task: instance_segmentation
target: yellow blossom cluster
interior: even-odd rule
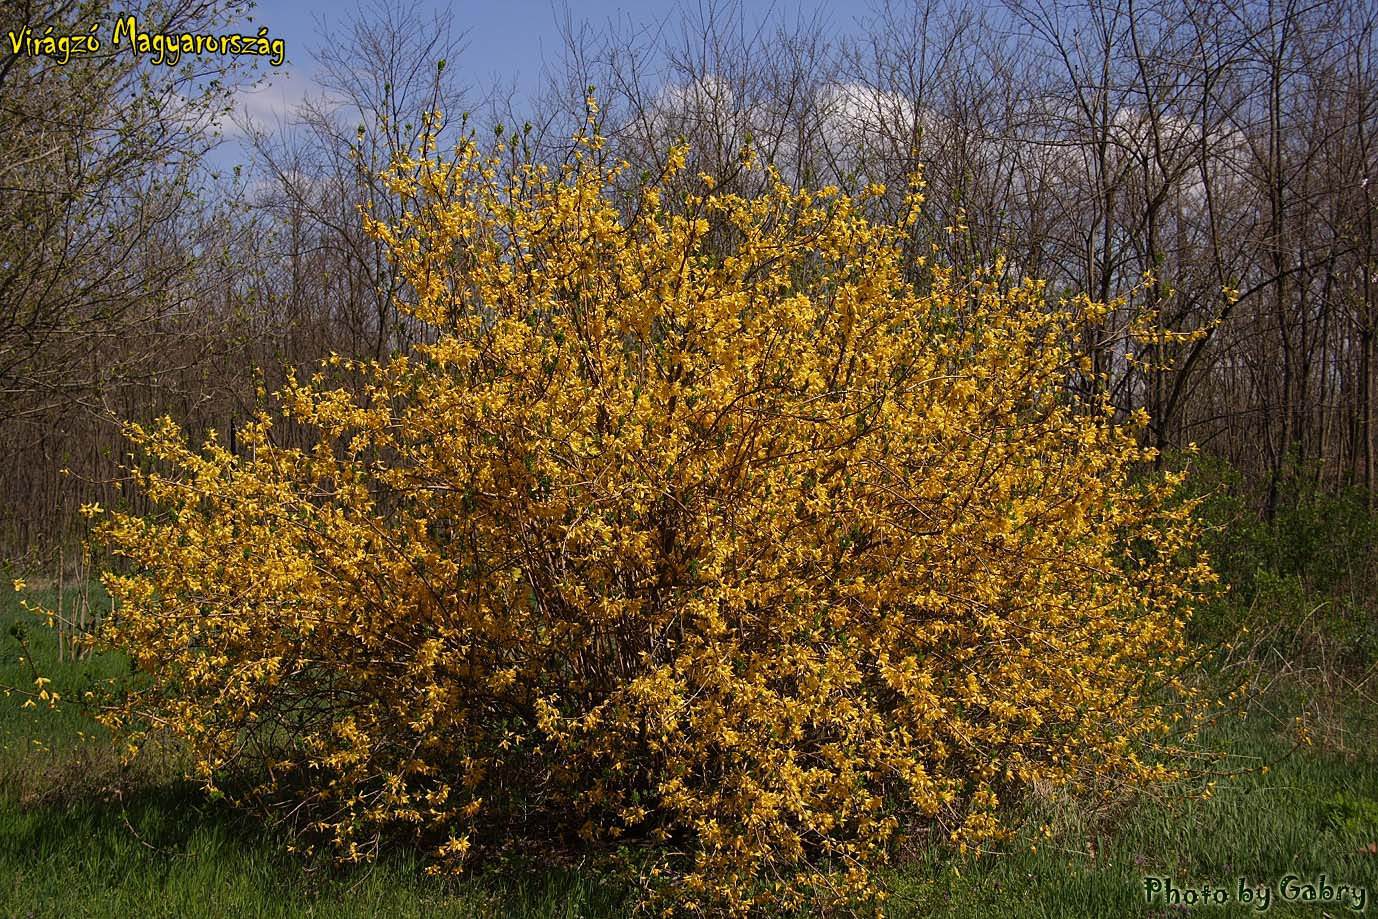
[[[150,461],[137,473],[157,514],[106,514],[101,535],[129,568],[106,579],[120,606],[105,635],[150,677],[110,719],[132,735],[156,725],[185,739],[208,783],[238,768],[257,777],[247,795],[350,858],[367,858],[390,840],[423,841],[447,868],[507,841],[632,853],[649,902],[670,912],[813,908],[875,900],[874,872],[908,840],[940,838],[977,846],[1007,834],[1002,807],[1038,784],[1161,777],[1154,753],[1178,712],[1165,707],[1183,660],[1183,619],[1210,572],[1187,553],[1194,534],[1187,508],[1170,503],[1174,481],[1135,484],[1132,473],[1148,456],[1106,403],[1070,395],[1079,363],[1064,345],[1103,305],[1052,302],[1037,281],[1010,288],[904,257],[923,186],[905,189],[908,216],[890,225],[866,218],[868,196],[792,188],[749,155],[767,190],[751,197],[684,176],[684,147],[629,197],[625,171],[590,129],[560,168],[520,163],[465,141],[448,157],[429,148],[387,173],[406,214],[393,225],[365,219],[410,285],[404,308],[431,342],[379,364],[335,359],[279,395],[285,414],[320,435],[311,450],[276,447],[266,413],[242,435],[237,455],[210,441],[194,449],[173,422],[128,431]]]

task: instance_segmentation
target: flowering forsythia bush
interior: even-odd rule
[[[367,858],[390,841],[425,842],[442,871],[506,843],[619,852],[638,871],[647,904],[688,913],[859,904],[877,895],[872,872],[910,839],[978,845],[1006,835],[999,805],[1048,784],[1153,778],[1173,712],[1164,700],[1183,659],[1183,615],[1209,571],[1186,558],[1193,531],[1187,510],[1168,501],[1173,482],[1131,485],[1130,470],[1147,456],[1103,402],[1068,395],[1081,366],[1064,344],[1104,307],[1050,302],[1034,281],[1010,290],[901,255],[912,224],[869,222],[864,203],[831,190],[795,191],[753,161],[768,190],[746,199],[684,174],[685,149],[672,150],[664,174],[627,193],[623,172],[589,131],[563,168],[510,164],[466,141],[447,159],[430,149],[389,173],[407,214],[396,226],[369,222],[416,294],[406,309],[433,340],[383,364],[330,360],[313,379],[278,394],[287,417],[319,435],[313,450],[278,448],[266,413],[243,435],[241,456],[210,442],[193,449],[172,422],[130,431],[148,459],[136,474],[158,513],[108,515],[101,532],[129,570],[106,578],[121,607],[105,634],[149,676],[110,717],[135,745],[154,728],[182,737],[208,784],[238,768],[257,777],[246,797],[350,858]],[[922,198],[917,181],[905,198],[911,220]]]

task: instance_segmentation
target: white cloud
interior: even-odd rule
[[[234,110],[230,125],[226,125],[226,134],[230,136],[243,136],[249,130],[273,131],[290,122],[296,111],[307,99],[321,94],[321,87],[299,70],[276,71],[258,86],[239,89],[234,100]]]

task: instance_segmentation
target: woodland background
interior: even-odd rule
[[[1378,3],[1343,0],[1198,3],[1181,0],[968,3],[917,0],[872,6],[857,38],[832,38],[824,19],[788,10],[759,23],[728,3],[693,6],[651,29],[568,25],[563,53],[549,62],[544,91],[530,103],[460,83],[446,63],[464,54],[463,23],[421,8],[361,7],[323,36],[318,78],[325,91],[273,128],[233,122],[234,91],[258,78],[247,61],[200,57],[168,69],[114,47],[67,63],[0,49],[0,553],[17,566],[45,568],[82,537],[81,504],[138,505],[139,494],[113,490],[128,455],[115,420],[176,416],[196,439],[212,428],[227,442],[293,369],[307,375],[326,354],[379,359],[429,334],[396,310],[407,293],[378,243],[361,232],[360,205],[385,218],[397,207],[377,174],[416,142],[425,110],[445,111],[448,131],[521,134],[512,149],[560,163],[593,86],[613,153],[649,170],[678,137],[692,143],[691,169],[739,185],[738,151],[749,142],[795,183],[902,187],[920,165],[928,182],[928,215],[910,244],[964,269],[993,268],[1006,283],[1045,277],[1053,294],[1130,299],[1079,345],[1108,379],[1121,413],[1148,410],[1147,439],[1171,465],[1194,443],[1199,486],[1218,499],[1216,552],[1228,578],[1249,583],[1269,565],[1308,588],[1325,581],[1357,598],[1373,572],[1368,544],[1375,505],[1378,144]],[[176,0],[131,9],[160,32],[210,31],[247,13],[245,3]],[[3,2],[4,23],[112,21],[105,3]],[[250,134],[248,161],[231,168],[216,145],[236,129]],[[1196,334],[1136,347],[1128,327],[1146,319],[1152,329]]]

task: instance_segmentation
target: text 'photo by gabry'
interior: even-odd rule
[[[169,34],[143,28],[137,16],[131,14],[117,19],[107,38],[109,49],[129,47],[135,54],[151,56],[153,65],[177,66],[183,55],[254,55],[268,57],[270,66],[279,67],[285,62],[285,39],[270,37],[268,26],[260,27],[255,34],[194,34],[189,32]],[[7,31],[7,35],[12,55],[50,56],[60,65],[65,65],[73,58],[99,53],[104,47],[100,22],[83,31],[61,32],[52,25],[37,27],[25,25]]]
[[[1265,883],[1255,884],[1240,876],[1233,886],[1228,882],[1207,883],[1181,882],[1165,876],[1147,876],[1143,878],[1144,899],[1148,903],[1185,909],[1210,905],[1221,906],[1231,903],[1246,904],[1258,912],[1266,912],[1276,903],[1334,906],[1360,913],[1364,913],[1369,902],[1368,889],[1362,885],[1337,881],[1324,873],[1314,878],[1304,878],[1294,874],[1285,875],[1274,884]]]

